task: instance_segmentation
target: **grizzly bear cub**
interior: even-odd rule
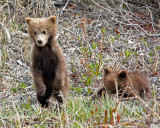
[[[38,101],[39,101],[43,108],[44,107],[48,107],[49,101],[48,101],[51,96],[55,97],[56,99],[59,103],[63,103],[63,99],[67,98],[69,91],[69,87],[68,74],[65,60],[63,54],[62,50],[57,41],[56,40],[57,32],[58,34],[56,23],[56,17],[52,16],[48,18],[26,18],[26,22],[28,26],[28,32],[33,43],[32,58],[32,62],[31,69],[36,89],[36,93]]]
[[[116,71],[110,70],[112,69],[105,68],[104,71],[104,76],[103,81],[104,79],[104,85],[99,87],[97,91],[93,93],[90,97],[90,99],[94,99],[97,96],[101,95],[102,91],[106,89],[107,89],[107,91],[112,93],[116,92],[117,89],[119,91],[117,92],[121,95],[125,88],[126,88],[126,94],[125,92],[124,96],[133,96],[138,95],[142,97],[145,95],[143,94],[147,94],[151,93],[149,82],[146,76],[143,74],[139,72],[135,71],[128,71],[124,70]]]

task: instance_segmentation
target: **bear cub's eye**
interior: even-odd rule
[[[35,35],[38,33],[34,32],[34,36]]]
[[[44,31],[41,32],[45,35],[46,33],[45,29]]]

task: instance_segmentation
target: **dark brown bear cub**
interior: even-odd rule
[[[101,92],[105,89],[110,92],[113,93],[117,90],[118,90],[120,94],[121,94],[126,87],[127,87],[126,91],[125,96],[133,96],[138,95],[142,97],[144,97],[144,94],[149,94],[151,92],[149,82],[146,76],[143,74],[139,72],[135,71],[128,71],[124,70],[116,71],[110,70],[112,69],[105,68],[104,71],[104,76],[103,81],[104,79],[104,85],[99,87],[97,91],[96,92],[92,94],[90,98],[93,99],[98,95],[101,95]],[[117,89],[116,90],[116,85],[117,87]]]
[[[39,101],[43,108],[44,107],[48,107],[49,101],[48,101],[51,96],[55,97],[59,103],[63,103],[63,99],[67,98],[69,91],[69,85],[67,68],[63,53],[61,48],[56,40],[57,33],[56,18],[57,17],[52,16],[48,18],[26,18],[27,26],[28,24],[28,30],[31,40],[34,44],[32,52],[32,62],[31,69],[36,89],[36,93],[38,101]]]

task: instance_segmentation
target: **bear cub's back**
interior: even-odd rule
[[[114,71],[110,69],[106,68],[104,70],[104,86],[109,90],[112,92],[116,92],[116,83],[118,87],[118,90],[122,89],[126,87],[128,87],[131,89],[127,89],[128,96],[135,96],[134,93],[135,93],[141,96],[144,94],[142,93],[150,93],[150,85],[147,77],[143,74],[139,72],[135,71],[119,70],[120,71],[116,70]],[[136,92],[133,92],[134,91]]]

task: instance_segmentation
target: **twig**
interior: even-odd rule
[[[125,23],[112,18],[112,20],[113,20],[121,24],[129,26],[138,26],[147,36],[152,37],[157,37],[155,36],[159,37],[160,35],[160,34],[148,34],[142,27],[141,28],[139,24]],[[137,35],[139,35],[138,33]]]
[[[158,119],[159,120],[160,120],[160,116],[150,107],[147,103],[136,95],[137,96],[135,96],[137,100],[141,103],[141,102],[145,104],[149,109]]]
[[[10,43],[11,41],[11,36],[8,30],[3,24],[3,23],[0,22],[0,29],[2,29],[2,32],[3,30],[6,35],[6,39],[7,43]]]
[[[78,40],[80,36],[74,33],[68,29],[66,28],[61,28],[69,32],[74,35]],[[83,38],[81,38],[83,41],[89,43],[88,41]]]
[[[110,10],[106,8],[105,8],[97,3],[93,0],[92,1],[92,2],[101,8],[107,11],[108,12],[112,13],[112,14],[116,15],[118,14],[113,13],[114,12]]]
[[[66,10],[64,9],[68,6],[69,0],[67,0],[66,4],[65,5],[62,10]]]

